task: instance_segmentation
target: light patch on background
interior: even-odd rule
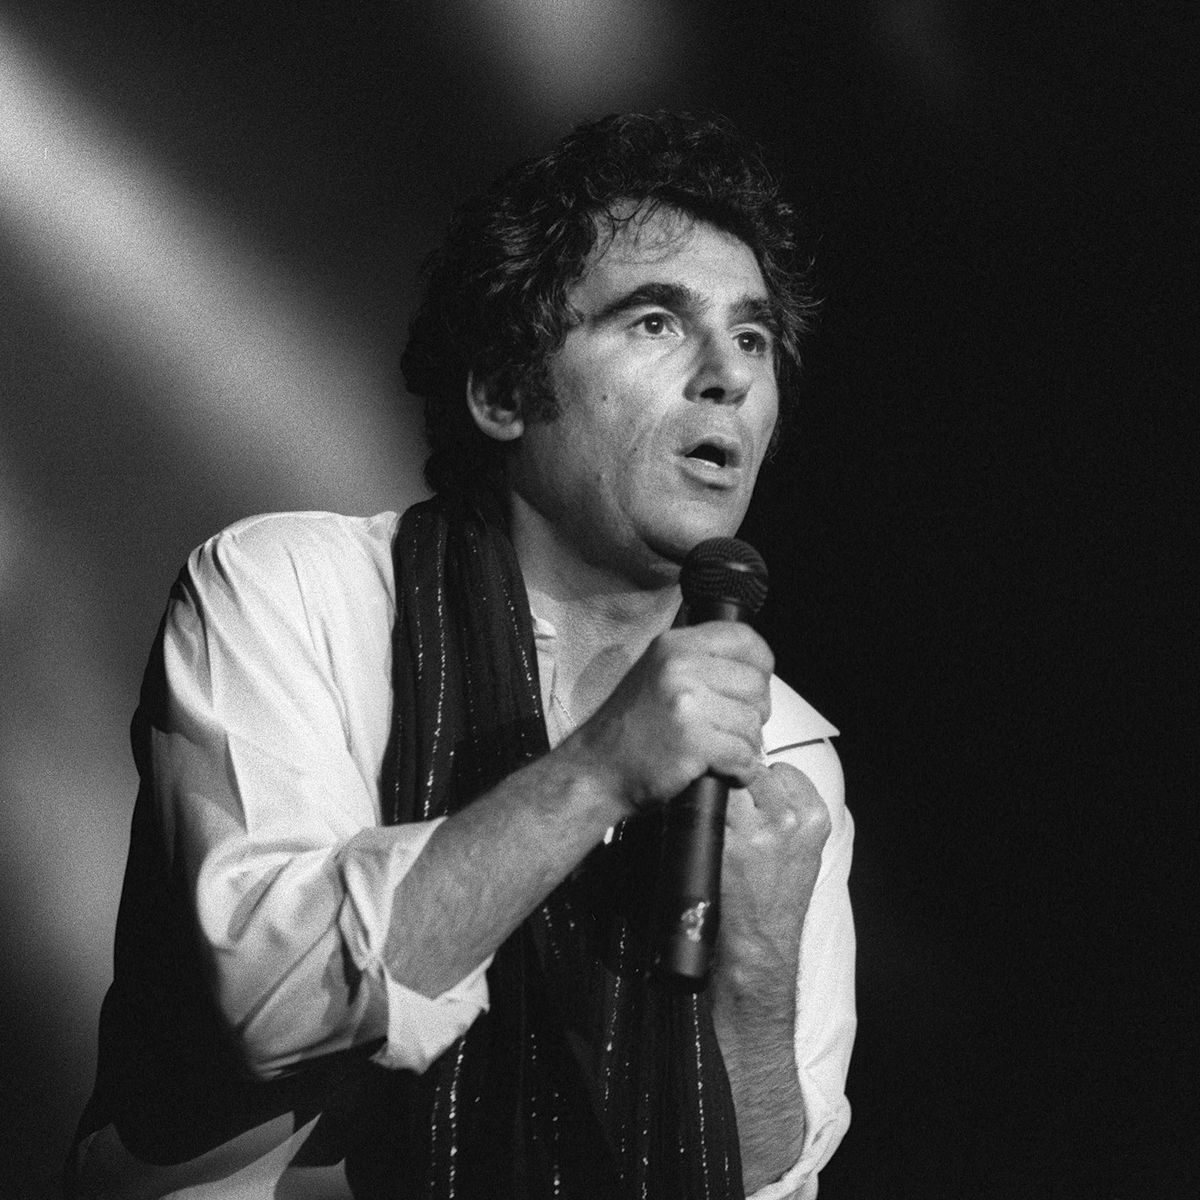
[[[690,50],[694,25],[684,10],[667,0],[605,0],[467,0],[467,9],[494,58],[506,68],[506,100],[516,101],[559,130],[569,121],[623,106],[640,92],[661,89],[662,78],[684,62]]]
[[[400,464],[398,427],[384,416],[394,404],[388,372],[370,346],[318,308],[295,279],[287,279],[227,228],[205,213],[127,137],[101,120],[42,62],[0,26],[3,66],[0,79],[0,221],[69,311],[121,351],[146,378],[144,394],[194,450],[198,469],[249,474],[256,484],[286,490],[299,480],[328,507],[355,510],[397,502],[397,481],[409,481],[407,499],[416,498],[418,447]]]
[[[38,461],[52,475],[39,480],[37,464],[16,461],[13,442],[0,440],[0,874],[5,879],[0,946],[7,964],[1,994],[11,1021],[3,1052],[12,1087],[22,1088],[21,1110],[7,1119],[10,1144],[0,1161],[34,1159],[52,1180],[91,1080],[99,1000],[111,977],[112,937],[135,780],[128,748],[132,669],[111,636],[118,625],[142,625],[142,613],[114,614],[113,581],[141,578],[143,541],[104,524],[105,513],[135,528],[143,515],[120,494],[199,494],[206,503],[225,495],[302,497],[309,505],[361,512],[401,506],[419,495],[419,439],[410,439],[408,461],[385,355],[335,319],[290,278],[199,205],[126,134],[87,109],[86,96],[66,84],[0,22],[0,234],[66,331],[80,327],[129,373],[121,403],[146,405],[147,470],[173,473],[165,487],[139,489],[112,472],[105,495],[73,496],[70,469],[82,447],[57,445],[72,405],[96,405],[90,394],[60,396],[38,446]],[[39,403],[36,392],[0,395],[0,407]],[[154,580],[148,611],[159,609],[168,580]],[[20,425],[36,430],[36,410],[25,409]]]

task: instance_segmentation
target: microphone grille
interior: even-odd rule
[[[682,565],[680,581],[684,601],[690,608],[700,604],[726,601],[742,606],[751,617],[759,610],[766,597],[768,586],[768,572],[763,559],[753,547],[736,538],[712,538],[699,543],[689,552]]]

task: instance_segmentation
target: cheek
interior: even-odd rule
[[[595,399],[577,428],[578,439],[573,447],[588,459],[584,469],[598,479],[623,475],[638,455],[646,451],[653,439],[653,432],[639,415],[645,409],[627,395],[616,395],[605,393]]]
[[[757,422],[757,436],[756,440],[760,456],[760,462],[764,459],[779,429],[779,408],[777,400],[764,404]]]

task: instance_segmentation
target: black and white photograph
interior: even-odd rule
[[[1191,1200],[1200,1194],[1196,945],[1194,486],[1195,85],[1185,23],[1164,11],[915,0],[728,5],[705,0],[371,0],[345,5],[269,0],[0,1],[0,1200]]]

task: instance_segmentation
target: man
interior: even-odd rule
[[[747,625],[677,627],[679,563],[696,542],[737,530],[777,425],[780,383],[794,368],[806,302],[788,263],[787,212],[758,161],[723,124],[664,115],[611,118],[579,129],[547,157],[518,167],[455,221],[413,325],[403,367],[410,390],[425,397],[435,499],[399,518],[288,514],[246,520],[196,550],[173,591],[133,727],[142,783],[119,922],[115,981],[104,1007],[97,1091],[82,1124],[70,1176],[84,1195],[550,1197],[808,1197],[849,1122],[843,1087],[853,1033],[853,933],[846,890],[852,832],[829,725],[773,675],[769,648]],[[652,972],[659,808],[707,771],[731,778],[718,964],[705,994],[681,992]]]

